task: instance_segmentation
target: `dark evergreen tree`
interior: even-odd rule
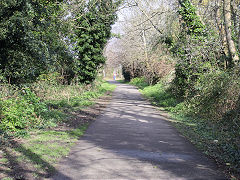
[[[113,2],[113,0],[90,0],[86,5],[86,6],[82,8],[77,17],[76,23],[77,27],[76,34],[78,38],[77,43],[78,56],[76,64],[76,73],[80,82],[83,83],[90,83],[95,79],[98,69],[105,61],[103,54],[104,47],[107,41],[111,36],[111,25],[115,22],[116,18],[116,12],[117,8],[120,3],[120,1]]]
[[[21,83],[33,81],[42,73],[46,73],[50,71],[60,71],[61,67],[70,66],[71,68],[73,62],[71,55],[63,39],[64,35],[64,22],[62,23],[61,17],[63,16],[61,13],[61,3],[56,3],[52,1],[48,1],[38,0],[34,1],[30,0],[1,0],[0,5],[0,69],[4,77],[11,83]]]

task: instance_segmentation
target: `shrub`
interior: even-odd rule
[[[236,76],[229,72],[221,71],[212,71],[214,72],[206,73],[201,75],[198,80],[193,87],[197,90],[196,95],[192,98],[186,101],[186,105],[188,106],[188,113],[197,115],[201,117],[210,119],[214,121],[222,119],[224,115],[230,111],[235,110],[240,90],[240,79]]]
[[[158,84],[151,86],[145,87],[142,92],[143,92],[144,95],[154,101],[156,105],[164,107],[168,109],[172,109],[171,108],[176,106],[177,105],[177,101],[176,99],[168,89],[161,84],[163,83],[158,83]]]
[[[168,87],[161,83],[151,86],[146,87],[142,91],[144,95],[152,100],[153,104],[163,107],[167,110],[171,111],[174,118],[175,124],[181,132],[191,140],[195,144],[208,155],[214,158],[221,164],[226,164],[229,172],[233,171],[239,174],[240,160],[240,116],[240,99],[239,95],[240,89],[240,78],[232,72],[218,71],[211,71],[211,72],[200,75],[198,80],[194,84],[195,91],[196,95],[194,97],[185,99],[181,102],[176,99],[171,92]]]
[[[134,85],[141,89],[143,89],[148,86],[148,84],[144,77],[135,77],[137,78],[133,78],[130,82],[130,84]]]
[[[55,72],[54,73],[42,74],[39,76],[37,80],[39,81],[37,82],[46,82],[48,84],[54,85],[61,84],[64,78],[59,73]]]
[[[28,89],[24,89],[18,97],[12,97],[1,101],[2,108],[0,129],[4,132],[14,132],[23,131],[27,129],[32,128],[38,125],[42,122],[40,118],[40,114],[45,111],[47,110],[46,106],[44,103],[40,102],[40,99],[32,92]]]

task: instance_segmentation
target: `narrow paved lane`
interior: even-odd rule
[[[52,179],[58,180],[65,179],[72,179],[76,180],[85,179],[155,179],[166,180],[164,179],[177,180],[194,179],[198,180],[202,179],[204,180],[225,179],[222,173],[217,170],[214,163],[199,152],[173,128],[171,124],[162,116],[143,98],[136,88],[128,85],[116,83],[117,87],[113,95],[113,99],[104,112],[91,126],[73,149],[69,157],[62,161],[58,168],[58,173]]]

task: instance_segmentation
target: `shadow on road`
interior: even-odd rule
[[[105,110],[104,114],[97,119],[89,128],[83,138],[81,138],[77,146],[72,151],[69,157],[63,160],[60,166],[60,172],[67,174],[71,174],[71,179],[95,179],[99,178],[106,179],[114,179],[118,178],[123,179],[197,179],[226,179],[222,173],[217,168],[214,162],[208,159],[201,153],[192,146],[192,144],[182,137],[170,123],[166,121],[166,117],[161,116],[140,94],[135,87],[115,82],[110,82],[117,84],[118,87],[113,96],[113,100]],[[59,180],[64,178],[58,173],[53,179]]]

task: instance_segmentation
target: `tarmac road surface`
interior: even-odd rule
[[[78,143],[72,150],[69,156],[61,161],[57,168],[57,173],[50,179],[57,180],[108,179],[132,179],[187,180],[214,180],[227,179],[217,167],[214,162],[206,157],[201,153],[189,142],[177,132],[177,131],[166,119],[161,113],[151,106],[149,102],[144,99],[136,88],[129,85],[112,82],[118,86],[113,94],[113,98],[103,113],[90,126],[83,137],[81,137]]]

